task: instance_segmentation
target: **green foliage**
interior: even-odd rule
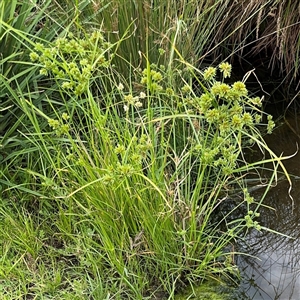
[[[31,52],[30,57],[32,61],[36,61],[43,67],[40,71],[40,75],[47,75],[51,72],[57,81],[63,81],[61,84],[63,88],[78,96],[85,92],[88,89],[94,70],[100,67],[104,68],[108,66],[109,62],[105,57],[105,52],[107,52],[111,46],[110,44],[104,41],[104,37],[100,31],[95,31],[91,34],[87,34],[84,38],[78,39],[69,34],[69,37],[59,38],[55,40],[54,44],[49,47],[46,47],[40,43],[35,45],[35,50],[38,52]]]
[[[219,23],[223,18],[223,13],[224,2],[228,3],[229,1],[220,0],[216,1],[181,0],[163,1],[159,0],[149,1],[104,0],[100,1],[89,1],[89,5],[84,9],[79,10],[78,18],[84,24],[96,26],[103,25],[103,30],[108,34],[108,41],[114,44],[122,40],[122,43],[118,46],[116,63],[124,75],[128,73],[128,61],[134,68],[145,67],[145,62],[144,58],[146,57],[152,62],[158,62],[170,68],[177,64],[175,58],[178,58],[178,52],[185,59],[189,58],[190,62],[202,61],[207,49],[207,46],[213,38],[215,25]],[[76,6],[69,1],[64,4],[69,7]],[[156,51],[159,47],[160,51]]]
[[[274,172],[266,188],[266,193],[276,178],[276,172],[279,165],[285,170],[281,160],[265,144],[259,129],[271,131],[274,125],[271,116],[267,116],[268,124],[264,124],[260,109],[261,99],[251,97],[244,82],[226,83],[231,74],[231,65],[225,62],[215,68],[210,66],[202,71],[184,59],[185,49],[176,48],[174,44],[186,39],[179,33],[184,21],[179,17],[176,29],[172,30],[160,20],[149,20],[151,14],[147,7],[123,1],[106,3],[91,19],[103,14],[104,26],[113,26],[106,20],[112,9],[129,16],[116,18],[125,25],[116,41],[103,35],[98,28],[85,30],[80,18],[90,6],[76,0],[75,10],[70,27],[76,31],[73,35],[66,27],[44,39],[30,40],[31,36],[1,21],[5,29],[23,41],[20,45],[33,49],[22,62],[33,71],[25,85],[19,75],[8,83],[2,78],[1,84],[6,88],[7,98],[18,106],[21,117],[2,140],[3,145],[0,183],[3,187],[0,211],[0,238],[2,242],[0,272],[3,282],[0,292],[3,299],[20,299],[30,297],[53,299],[150,299],[161,294],[172,300],[175,293],[187,283],[201,282],[208,277],[220,279],[239,275],[233,259],[233,242],[251,230],[264,230],[258,221],[259,209],[265,195],[260,200],[252,197],[247,187],[247,176],[252,172],[259,173],[259,168],[266,162],[273,162]],[[265,160],[253,163],[247,162],[243,151],[255,144],[269,156]],[[156,48],[149,31],[153,24],[170,36],[162,47]],[[157,3],[157,17],[165,9],[174,14],[192,12],[192,6],[175,8]],[[134,31],[128,37],[125,31],[138,21],[143,22],[137,45]],[[131,10],[118,10],[126,4],[144,14],[144,18],[131,20]],[[228,211],[220,211],[221,204],[234,201],[234,208]],[[74,2],[55,3],[66,8]],[[130,46],[142,51],[140,57]],[[202,22],[211,22],[205,13]]]
[[[1,40],[0,47],[1,58],[5,60],[1,62],[3,74],[8,74],[8,72],[13,72],[9,63],[8,65],[8,61],[16,57],[23,50],[23,46],[19,39],[21,37],[16,36],[12,33],[8,31],[6,26],[5,26],[4,22],[8,24],[13,28],[17,30],[20,30],[25,33],[30,33],[34,31],[38,31],[37,27],[43,14],[45,10],[49,4],[49,1],[45,3],[45,7],[41,10],[37,5],[38,1],[25,1],[22,5],[17,1],[9,1],[5,0],[0,2],[0,42]]]
[[[233,298],[233,288],[232,290],[224,285],[220,283],[209,280],[204,282],[200,285],[198,286],[194,286],[185,290],[182,294],[177,295],[174,300],[185,300],[190,298],[188,297],[192,297],[198,300],[228,300]]]
[[[216,221],[215,216],[219,201],[229,201],[227,186],[245,185],[240,178],[253,168],[242,158],[241,152],[250,136],[261,141],[254,115],[262,113],[258,110],[259,101],[250,97],[244,83],[240,82],[229,85],[214,80],[214,76],[207,76],[207,72],[195,69],[167,71],[162,67],[149,63],[146,69],[134,75],[142,83],[137,89],[121,77],[117,81],[115,76],[118,72],[112,61],[104,73],[98,72],[104,67],[98,63],[93,70],[92,86],[87,85],[79,99],[75,89],[65,90],[65,80],[75,80],[64,67],[63,54],[51,56],[51,73],[56,70],[64,72],[64,76],[59,76],[57,88],[61,97],[72,104],[73,109],[71,115],[50,104],[54,117],[50,117],[34,105],[30,94],[16,99],[27,117],[26,128],[23,132],[29,147],[26,156],[31,158],[24,173],[26,180],[20,190],[26,190],[39,208],[34,218],[41,228],[44,242],[55,252],[72,253],[77,264],[85,268],[92,278],[99,277],[105,283],[102,298],[107,297],[108,286],[120,286],[128,299],[140,299],[155,292],[152,287],[158,285],[160,291],[172,295],[183,282],[201,280],[209,276],[238,274],[232,262],[232,252],[223,252],[245,228],[262,229],[256,220],[259,203],[250,198],[248,191],[244,190],[244,198],[237,206],[246,206],[245,216],[231,221],[231,213]],[[24,235],[25,249],[23,243],[14,245],[22,255],[29,252],[34,258],[49,252],[37,247]],[[91,52],[85,48],[86,54],[67,54],[68,66],[78,67],[81,59]],[[51,232],[41,220],[46,213],[52,221]],[[230,65],[220,64],[225,77],[229,76]],[[17,161],[24,155],[20,151],[11,155],[10,159]],[[198,81],[201,88],[195,90],[189,82]],[[106,81],[111,82],[112,90],[102,89]],[[62,282],[53,287],[53,293],[59,293]],[[48,48],[37,44],[44,56]],[[93,296],[92,288],[87,286],[85,292]],[[181,80],[180,84],[174,87],[173,82]],[[20,189],[12,182],[8,182],[15,189]],[[85,37],[89,44],[92,34]],[[228,223],[226,228],[220,227],[223,222]],[[97,98],[91,93],[97,89]],[[67,103],[66,110],[71,108]]]
[[[23,1],[11,0],[5,0],[0,3],[0,89],[0,130],[1,144],[5,144],[10,143],[12,139],[16,139],[16,129],[19,126],[23,116],[15,99],[17,95],[12,95],[17,90],[23,94],[29,91],[37,88],[37,83],[40,79],[39,74],[35,71],[40,67],[30,64],[28,60],[28,55],[35,43],[41,42],[50,43],[59,35],[63,35],[71,27],[76,27],[74,24],[76,15],[73,10],[65,10],[63,14],[61,12],[61,7],[56,7],[56,3],[52,1],[44,1],[43,4],[36,0],[32,1],[27,0]],[[44,96],[37,89],[35,95],[35,104],[41,106],[44,100]],[[87,4],[83,4],[79,7],[83,9]],[[45,84],[42,90],[49,87]]]
[[[33,32],[37,31],[36,27],[41,18],[44,11],[49,4],[49,1],[45,3],[44,9],[40,10],[36,9],[38,1],[25,1],[22,5],[17,1],[9,1],[5,0],[0,2],[0,68],[1,72],[0,79],[0,118],[1,122],[0,129],[0,136],[7,130],[10,124],[13,123],[14,118],[13,115],[16,111],[14,104],[7,96],[7,89],[4,82],[11,84],[17,79],[21,81],[19,81],[20,86],[26,86],[26,82],[21,80],[27,77],[28,80],[32,75],[32,67],[28,67],[24,68],[24,65],[19,64],[15,61],[19,59],[24,59],[24,52],[25,48],[18,35],[14,35],[12,31],[7,28],[6,23],[15,30],[19,30],[25,33]]]

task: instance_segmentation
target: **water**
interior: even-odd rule
[[[264,207],[260,212],[261,216],[260,221],[261,225],[265,226],[290,237],[290,238],[280,235],[264,231],[260,232],[256,231],[252,231],[246,239],[246,244],[242,245],[240,250],[245,251],[251,256],[237,257],[237,263],[242,272],[243,278],[238,293],[237,299],[246,300],[300,300],[300,178],[300,154],[298,153],[284,163],[289,173],[293,175],[293,188],[291,192],[293,200],[289,197],[288,193],[289,185],[285,180],[281,182],[269,192],[264,203],[274,208],[274,211]],[[267,141],[270,148],[277,154],[291,155],[297,152],[297,142],[300,146],[300,139],[296,131],[298,123],[300,124],[300,119],[293,117],[288,119],[289,126],[286,124],[277,129],[272,136],[267,137]]]

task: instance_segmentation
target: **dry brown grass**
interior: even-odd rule
[[[239,0],[237,1],[232,1],[232,4],[226,8],[227,13],[222,21],[216,34],[216,42],[221,44],[228,50],[227,55],[237,54],[250,57],[258,54],[265,55],[269,61],[268,66],[271,71],[278,70],[281,74],[286,76],[291,79],[295,79],[299,76],[300,62],[300,1],[296,0]],[[215,53],[220,54],[221,48],[217,48]]]

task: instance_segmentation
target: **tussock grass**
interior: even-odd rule
[[[286,0],[280,1],[273,0],[263,1],[256,1],[245,0],[237,2],[224,3],[223,11],[224,19],[219,23],[218,30],[215,34],[215,41],[217,45],[223,44],[225,51],[220,49],[223,47],[214,48],[213,52],[216,57],[220,54],[231,56],[232,53],[240,55],[242,58],[246,56],[250,57],[258,54],[266,56],[268,64],[266,66],[271,72],[275,70],[280,72],[282,76],[286,76],[290,80],[294,80],[298,78],[299,74],[299,53],[300,31],[299,2]]]
[[[167,51],[171,41],[177,40],[176,46],[183,57],[202,64],[209,59],[210,64],[213,57],[218,61],[236,55],[249,57],[265,53],[268,63],[266,67],[272,71],[278,71],[289,80],[295,80],[299,74],[299,53],[300,29],[299,6],[297,1],[286,0],[280,1],[275,0],[261,1],[244,0],[238,1],[219,0],[215,1],[182,1],[108,1],[94,2],[87,6],[87,11],[82,10],[82,17],[86,20],[84,16],[89,15],[89,24],[104,24],[104,29],[111,33],[109,38],[113,41],[121,40],[123,36],[133,36],[122,43],[119,53],[121,57],[136,66],[143,63],[139,53],[146,54],[152,57],[155,62],[157,58],[156,48],[161,47]]]
[[[224,3],[230,3],[230,1],[199,1],[195,0],[189,1],[184,0],[178,1],[127,1],[123,0],[119,1],[103,1],[94,1],[81,12],[80,18],[89,26],[99,27],[100,24],[103,30],[109,34],[108,40],[113,43],[122,40],[117,52],[120,58],[117,62],[124,74],[128,73],[128,61],[135,68],[140,67],[145,68],[145,56],[150,60],[167,66],[169,63],[176,64],[176,60],[173,58],[178,58],[174,50],[174,44],[182,57],[185,59],[189,58],[189,62],[194,62],[201,57],[205,56],[205,52],[214,39],[214,32],[216,24],[219,24],[223,18],[223,9]],[[160,57],[157,51],[158,47],[167,52],[167,59]]]
[[[21,299],[33,297],[44,299],[151,299],[164,296],[170,300],[185,285],[198,283],[208,278],[222,280],[239,276],[234,263],[234,242],[251,230],[263,230],[258,221],[259,209],[268,190],[276,182],[278,166],[286,173],[281,157],[277,157],[267,146],[262,137],[261,130],[271,132],[275,124],[272,119],[261,111],[261,99],[249,95],[245,82],[228,83],[232,68],[228,63],[201,69],[185,58],[191,45],[182,43],[187,36],[182,31],[194,11],[191,6],[179,6],[175,9],[157,4],[157,13],[162,23],[153,21],[150,8],[138,5],[121,13],[147,13],[138,27],[130,14],[124,20],[119,14],[116,20],[124,21],[124,34],[106,39],[104,32],[96,28],[95,18],[103,14],[103,29],[110,24],[104,15],[109,16],[116,3],[110,2],[96,11],[95,6],[83,6],[78,0],[70,27],[54,33],[55,39],[42,36],[33,41],[31,33],[18,29],[1,20],[2,27],[30,51],[23,63],[31,67],[34,75],[25,83],[17,76],[8,82],[3,75],[0,82],[6,90],[6,97],[18,107],[20,118],[2,138],[0,181],[2,188],[0,212],[0,238],[2,242],[0,271],[1,289],[0,294],[3,299]],[[247,188],[247,175],[259,174],[259,169],[267,162],[273,162],[273,174],[266,185],[266,190],[261,199],[254,199]],[[244,156],[244,150],[257,144],[267,158],[251,164]],[[204,5],[198,20],[209,25],[213,19],[213,10]],[[156,47],[155,36],[137,34],[142,27],[145,34],[151,29],[166,40]],[[169,27],[169,15],[161,14],[167,7],[175,16],[180,12],[173,27]],[[66,2],[55,4],[67,10],[73,2]],[[83,29],[88,24],[93,24],[95,28]],[[88,19],[80,20],[86,14],[92,18]],[[227,209],[233,202],[235,207]]]

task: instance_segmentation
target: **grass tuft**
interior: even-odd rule
[[[264,142],[262,132],[271,133],[275,125],[272,117],[261,111],[261,99],[250,94],[244,81],[230,82],[231,64],[224,62],[218,65],[199,68],[191,61],[185,60],[191,45],[181,44],[187,39],[186,16],[195,17],[192,7],[176,0],[176,9],[152,3],[153,7],[125,2],[103,2],[103,8],[96,12],[96,2],[89,6],[77,1],[70,26],[52,34],[54,38],[32,38],[33,34],[16,28],[1,20],[5,34],[11,33],[21,46],[31,50],[22,60],[32,73],[27,82],[19,75],[7,82],[3,75],[0,82],[6,90],[7,100],[15,104],[19,112],[8,110],[17,121],[2,137],[0,180],[2,191],[0,211],[1,262],[0,267],[2,299],[21,299],[33,297],[45,299],[152,299],[159,296],[171,299],[182,288],[211,278],[221,281],[227,278],[234,279],[239,274],[234,262],[234,242],[252,230],[268,230],[259,224],[259,209],[267,192],[277,180],[278,166],[288,178],[283,162],[284,157],[277,157]],[[105,19],[112,11],[125,14],[124,18],[112,14],[111,20],[125,23],[115,38],[107,37],[98,27],[85,30],[81,18],[89,9],[95,10],[88,23],[103,14],[103,26],[115,26]],[[272,162],[273,174],[269,179],[262,199],[256,199],[250,193],[248,182],[268,162]],[[203,5],[197,12],[200,24],[210,24],[214,17],[212,7]],[[257,145],[266,157],[254,164],[246,159],[244,151]],[[152,8],[161,19],[157,23],[150,12]],[[164,37],[164,44],[156,46],[158,36]],[[54,4],[67,9],[72,2]],[[143,18],[133,18],[132,13],[139,13]],[[127,3],[131,9],[118,10]],[[162,14],[165,8],[174,15]],[[142,28],[144,36],[137,32]],[[137,48],[132,52],[123,50]]]

